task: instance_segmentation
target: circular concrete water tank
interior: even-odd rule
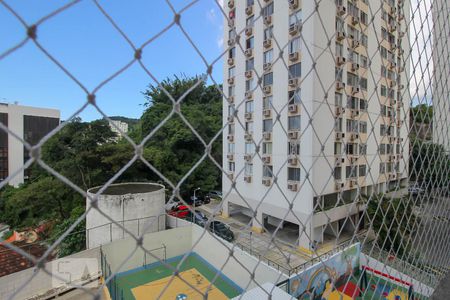
[[[88,249],[108,243],[112,241],[130,236],[127,230],[136,236],[156,231],[165,230],[165,186],[153,183],[124,183],[111,185],[98,196],[98,209],[122,226],[115,224],[112,221],[95,209],[91,208],[91,202],[89,198],[86,199],[86,210],[90,209],[86,216],[86,241]],[[94,187],[87,191],[88,195],[92,197],[99,191],[101,187]]]

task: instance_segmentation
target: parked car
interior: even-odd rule
[[[196,224],[200,226],[205,227],[206,223],[208,220],[208,219],[205,214],[197,210],[196,209],[194,214],[190,210],[185,219]]]
[[[408,192],[415,196],[425,193],[425,189],[423,189],[420,185],[416,183],[417,184],[410,185],[408,188]]]
[[[197,197],[192,196],[190,197],[186,200],[185,200],[187,204],[191,205],[195,207],[201,206],[203,203],[202,199],[196,196]]]
[[[168,213],[169,215],[174,216],[178,218],[182,218],[182,219],[186,218],[190,211],[189,210],[188,206],[184,205],[179,205],[177,206],[172,208]]]
[[[234,238],[234,234],[228,226],[223,223],[219,221],[214,221],[210,223],[210,228],[211,232],[212,232],[225,240],[229,242],[233,241],[235,237]]]
[[[221,200],[222,198],[222,192],[220,191],[210,191],[208,194],[209,197],[215,199]]]

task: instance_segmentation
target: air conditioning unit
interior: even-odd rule
[[[351,68],[351,70],[355,72],[356,71],[359,69],[359,64],[357,63],[352,63]]]
[[[289,131],[288,134],[289,139],[298,139],[299,135],[298,131]]]
[[[231,10],[233,8],[235,4],[234,1],[235,0],[229,0],[228,2],[228,6]]]
[[[229,39],[227,43],[229,45],[227,46],[231,46],[230,47],[234,45],[235,41],[234,39]]]
[[[335,113],[337,116],[341,115],[345,113],[345,108],[341,107],[336,107],[335,109]]]
[[[336,81],[336,90],[341,90],[345,88],[345,83],[341,81]]]
[[[271,157],[269,156],[263,156],[262,159],[263,163],[266,164],[270,164],[271,162]]]
[[[390,49],[391,51],[395,51],[396,47],[397,49],[397,44],[396,46],[395,42],[391,42],[390,45]]]
[[[296,183],[288,183],[288,189],[295,192],[298,191],[298,184]]]
[[[360,88],[359,87],[353,86],[351,90],[352,94],[355,94],[360,92]]]
[[[263,66],[264,71],[266,71],[270,70],[270,69],[272,65],[271,63],[264,63]]]
[[[403,38],[405,34],[405,32],[404,31],[400,31],[398,34],[399,38]]]
[[[351,110],[351,118],[355,118],[359,116],[359,110]]]
[[[360,42],[357,40],[352,40],[352,45],[351,43],[352,47],[352,48],[356,48],[360,46]]]
[[[248,133],[247,132],[244,136],[244,139],[247,141],[251,141],[252,139],[252,134]]]
[[[232,65],[234,65],[234,58],[231,58],[231,56],[228,60],[228,64],[231,66]]]
[[[395,87],[396,83],[396,82],[391,80],[389,83],[389,87],[391,88]]]
[[[251,112],[247,112],[246,114],[245,112],[245,119],[249,120],[252,119],[252,113]]]
[[[234,77],[230,77],[229,79],[228,77],[228,84],[232,85],[233,83],[234,85]]]
[[[288,159],[288,164],[293,165],[297,165],[298,161],[297,157],[293,156],[290,156]]]
[[[359,17],[353,16],[352,15],[351,21],[352,25],[355,25],[359,23],[360,21]]]
[[[344,187],[344,182],[343,184],[340,180],[336,180],[335,183],[335,190],[339,191],[343,189]]]
[[[265,16],[264,19],[264,24],[266,25],[270,25],[272,22],[272,16],[268,15],[270,16]]]
[[[252,99],[253,97],[253,92],[251,91],[246,91],[245,94],[245,98],[248,99]]]
[[[390,62],[389,64],[389,68],[395,68],[396,67],[396,63],[394,62]]]
[[[357,183],[355,179],[351,179],[349,182],[349,187],[352,187],[350,188],[355,187],[357,186]]]
[[[270,39],[265,39],[263,42],[264,49],[265,48],[270,48],[272,45],[272,40]]]
[[[398,88],[400,89],[404,89],[404,85],[402,84],[400,84]]]
[[[229,142],[233,142],[234,140],[234,136],[233,135],[229,135],[228,134],[227,139]]]
[[[244,160],[249,161],[251,161],[252,157],[251,154],[245,154],[244,156]]]
[[[342,31],[338,31],[336,34],[336,39],[339,41],[343,41],[341,40],[345,39],[345,33]]]
[[[358,156],[353,156],[355,155],[351,156],[350,157],[350,162],[351,164],[355,164],[358,160]]]
[[[403,20],[404,19],[404,15],[401,13],[399,13],[397,17],[397,19],[399,22]]]
[[[337,8],[337,15],[341,16],[345,14],[346,12],[346,7],[342,5],[338,5]]]
[[[271,138],[271,132],[264,132],[263,135],[263,139],[266,140],[270,140]]]
[[[336,132],[335,137],[336,140],[339,140],[345,137],[345,133],[341,132]]]
[[[359,137],[359,135],[355,133],[353,133],[350,135],[350,139],[353,141],[357,140]]]
[[[253,74],[254,73],[250,70],[245,72],[245,77],[247,78],[251,78]]]
[[[252,181],[252,176],[244,176],[244,181],[248,183],[251,183]]]
[[[291,78],[288,83],[290,87],[296,87],[298,84],[298,78]]]
[[[228,102],[231,104],[235,102],[235,97],[233,96],[229,96],[228,98]]]
[[[390,105],[393,106],[396,104],[396,100],[395,99],[391,99],[393,100],[390,100]]]
[[[298,105],[296,104],[290,104],[288,107],[289,114],[290,113],[298,113]]]
[[[253,33],[253,29],[250,27],[249,27],[245,29],[245,35],[247,36],[251,36]]]
[[[295,23],[291,24],[290,23],[289,30],[289,34],[293,36],[294,35],[295,35],[299,32],[300,28],[299,24]]]
[[[289,60],[292,62],[294,62],[298,60],[299,58],[299,53],[297,52],[291,52],[293,53],[289,53]]]
[[[336,59],[336,62],[338,66],[340,66],[346,63],[346,58],[342,56],[338,56]]]
[[[336,157],[338,158],[335,158],[335,167],[339,167],[342,166],[343,161],[341,160],[344,160],[340,157]]]
[[[289,0],[289,6],[291,10],[293,10],[297,9],[299,5],[299,1],[297,0]]]
[[[389,11],[391,15],[392,14],[395,14],[396,12],[396,8],[392,6],[391,6]]]
[[[388,27],[390,32],[392,32],[396,30],[396,25],[392,24],[391,23]]]
[[[266,94],[270,94],[272,90],[271,87],[272,86],[265,86],[263,89],[264,93]]]
[[[234,160],[234,154],[228,154],[227,157],[228,160]]]
[[[269,109],[264,109],[263,112],[263,116],[266,117],[270,117],[271,115],[271,110]]]
[[[230,180],[233,180],[234,178],[234,174],[232,173],[228,173],[228,175],[227,175]]]
[[[262,182],[262,184],[266,186],[270,186],[271,184],[271,180],[269,179],[263,179]]]
[[[229,121],[227,122],[234,122],[234,117],[235,116],[232,115],[228,116],[227,120]]]
[[[245,10],[246,14],[248,15],[252,15],[253,11],[253,7],[251,6],[247,6]]]
[[[251,57],[253,53],[252,48],[249,48],[245,50],[245,56],[247,57]]]

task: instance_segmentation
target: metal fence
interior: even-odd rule
[[[203,52],[204,47],[194,40],[184,22],[184,16],[190,11],[203,8],[200,1],[160,1],[171,10],[171,18],[159,25],[162,29],[139,45],[117,20],[117,11],[109,11],[103,1],[91,0],[102,22],[106,20],[117,37],[132,51],[128,61],[115,72],[106,76],[91,89],[40,41],[40,29],[59,30],[51,26],[54,19],[66,17],[84,1],[69,1],[30,24],[12,1],[0,0],[0,8],[21,24],[24,33],[20,41],[9,45],[0,54],[0,67],[26,47],[33,46],[87,97],[71,116],[34,144],[2,121],[0,129],[9,140],[20,141],[28,155],[20,169],[10,171],[0,184],[2,191],[24,170],[36,166],[74,193],[90,201],[91,205],[50,245],[41,257],[35,257],[14,243],[2,243],[3,247],[14,251],[29,260],[39,272],[59,277],[42,264],[66,241],[71,238],[90,210],[99,210],[96,204],[101,193],[139,162],[170,191],[169,203],[176,200],[186,204],[180,193],[202,164],[209,163],[223,175],[217,184],[224,196],[207,214],[208,220],[200,237],[192,244],[199,245],[205,235],[211,235],[230,253],[227,260],[240,260],[233,255],[233,248],[239,247],[288,276],[289,280],[276,281],[293,297],[300,296],[290,283],[308,267],[321,264],[328,271],[330,253],[341,253],[348,246],[359,242],[364,254],[379,262],[390,280],[403,274],[411,283],[414,279],[434,289],[450,267],[449,208],[450,159],[449,128],[449,66],[450,6],[447,0],[361,0],[337,1],[325,0],[305,1],[285,0],[209,1],[215,14],[223,20],[223,45],[218,56],[208,60]],[[80,186],[45,161],[41,150],[82,112],[92,108],[109,122],[132,150],[132,154],[92,197]],[[158,116],[162,121],[149,129],[138,143],[109,118],[99,100],[109,84],[133,67],[143,71],[159,95],[166,98],[168,110]],[[143,58],[152,55],[151,45],[173,30],[182,36],[181,42],[189,45],[204,74],[195,78],[185,90],[178,90],[156,75]],[[158,157],[149,155],[148,145],[173,118],[178,119],[202,150],[199,158],[174,181],[165,168],[156,167]],[[184,112],[185,100],[202,85],[208,85],[223,98],[222,121],[209,139],[198,132],[212,120],[206,111],[200,125]],[[136,243],[129,251],[131,256],[138,248],[172,271],[169,283],[177,277],[195,293],[207,299],[218,273],[204,291],[180,274],[181,264],[173,267],[144,247],[142,241],[150,223],[132,233],[120,220],[100,211],[110,222],[108,226],[121,229],[124,237],[132,238]],[[112,297],[118,299],[124,297],[115,284],[116,271],[110,268],[106,259],[102,254],[101,263],[104,280],[100,288],[73,287],[96,299],[107,286]],[[236,239],[229,244],[209,229],[212,221],[228,223]],[[330,284],[337,285],[339,277],[360,287],[366,268],[327,278]],[[249,283],[241,289],[261,288],[270,300],[271,291],[265,290],[255,276],[257,268],[249,269],[243,266],[241,271],[248,275]],[[263,246],[249,248],[241,241],[252,229]],[[366,299],[382,298],[382,294],[368,288],[359,290],[359,297]],[[275,252],[285,260],[287,267],[270,259]],[[213,70],[223,65],[223,80],[215,76]],[[168,283],[155,298],[160,300],[171,287]],[[213,147],[223,147],[220,160],[213,154]],[[302,294],[317,295],[319,288],[314,286]],[[234,213],[240,209],[247,221],[243,221]],[[293,246],[284,249],[277,239]],[[26,83],[18,82],[22,89],[27,89]],[[225,272],[225,263],[216,272]],[[21,290],[19,285],[10,300]],[[66,105],[61,94],[61,108]],[[23,286],[33,281],[33,274]],[[378,277],[372,284],[381,282]]]

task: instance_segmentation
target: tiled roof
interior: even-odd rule
[[[34,266],[32,262],[31,262],[26,258],[14,251],[1,244],[0,245],[0,277],[4,276],[26,269]],[[13,246],[19,247],[27,253],[32,255],[38,258],[42,256],[47,249],[46,247],[37,243],[33,244],[27,244],[23,242],[15,242]]]

